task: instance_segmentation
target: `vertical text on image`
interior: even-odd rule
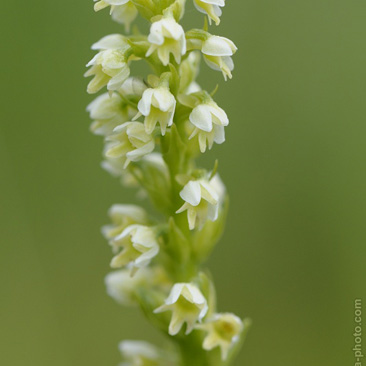
[[[355,325],[354,332],[353,337],[354,335],[354,347],[353,349],[355,361],[355,366],[362,366],[362,362],[364,356],[362,352],[362,299],[355,299],[354,304],[354,319]]]

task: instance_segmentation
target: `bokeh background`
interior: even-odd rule
[[[209,263],[216,280],[221,310],[252,317],[253,325],[236,365],[309,366],[353,364],[354,298],[365,298],[365,247],[366,181],[365,168],[366,2],[358,0],[228,0],[220,27],[211,31],[232,38],[239,47],[233,81],[224,83],[220,74],[203,67],[200,82],[210,89],[221,83],[216,99],[229,114],[231,123],[227,131],[227,143],[214,149],[203,161],[208,168],[219,155],[221,174],[231,194],[231,208],[226,232]],[[107,11],[94,15],[91,1],[5,1],[1,6],[0,38],[1,43],[0,206],[1,245],[0,268],[0,364],[8,366],[87,366],[116,365],[120,359],[116,344],[122,339],[155,339],[158,335],[137,310],[119,307],[105,294],[103,277],[109,271],[110,249],[98,231],[101,225],[108,222],[106,211],[112,203],[133,202],[131,193],[100,169],[102,141],[88,132],[89,120],[84,107],[93,99],[84,92],[88,81],[82,78],[86,63],[92,56],[89,46],[104,35],[122,30],[110,20]],[[202,26],[203,18],[190,6],[186,14],[185,27]]]

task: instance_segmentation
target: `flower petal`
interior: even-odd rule
[[[94,50],[116,49],[125,47],[127,44],[125,37],[119,34],[112,34],[104,37],[97,42],[92,45],[91,49]]]
[[[151,109],[151,105],[152,97],[154,93],[154,89],[148,88],[150,89],[146,89],[143,94],[141,99],[138,104],[138,110],[143,114],[141,115],[148,116],[150,113]]]
[[[171,110],[175,103],[175,99],[174,97],[167,88],[156,88],[154,92],[152,99],[152,104],[157,108],[164,112]]]
[[[190,120],[192,124],[198,128],[203,131],[209,132],[212,131],[212,118],[210,109],[207,105],[203,104],[201,104],[194,108],[189,117]]]
[[[180,193],[181,198],[193,206],[197,206],[200,203],[201,199],[201,186],[199,182],[197,181],[189,181]]]
[[[230,40],[224,37],[216,36],[213,35],[203,42],[202,51],[204,54],[212,56],[232,56],[237,50],[237,48],[234,43]]]

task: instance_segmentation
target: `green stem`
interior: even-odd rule
[[[203,350],[202,345],[202,341],[194,331],[191,335],[185,337],[180,340],[179,345],[181,353],[182,362],[182,366],[215,366],[210,361],[209,356],[207,351]]]

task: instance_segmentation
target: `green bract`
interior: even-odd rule
[[[117,269],[106,276],[107,294],[124,306],[139,305],[149,321],[169,335],[169,347],[158,348],[142,341],[122,341],[120,348],[126,366],[170,365],[191,366],[228,365],[238,351],[250,323],[230,313],[218,313],[215,288],[212,278],[202,266],[219,240],[224,229],[229,199],[226,189],[217,172],[217,160],[211,172],[197,166],[196,160],[200,154],[225,141],[225,129],[229,123],[228,115],[213,99],[213,95],[203,89],[196,81],[202,58],[212,69],[221,71],[225,79],[231,78],[234,65],[231,58],[237,49],[233,42],[226,38],[210,34],[206,28],[185,31],[179,23],[184,14],[186,0],[95,0],[95,11],[110,8],[112,19],[125,25],[127,32],[138,14],[151,23],[148,35],[139,34],[136,28],[133,35],[112,34],[95,43],[91,49],[99,51],[88,64],[87,76],[94,76],[88,86],[88,93],[97,93],[106,86],[107,92],[98,96],[87,108],[93,121],[90,131],[103,137],[105,142],[103,168],[120,179],[124,186],[136,188],[139,198],[149,198],[157,212],[150,214],[140,207],[132,204],[114,204],[110,210],[111,223],[101,228],[113,251],[111,266]],[[197,10],[206,15],[210,23],[219,24],[225,0],[192,0]],[[131,63],[145,61],[153,72],[144,79],[130,75]]]

